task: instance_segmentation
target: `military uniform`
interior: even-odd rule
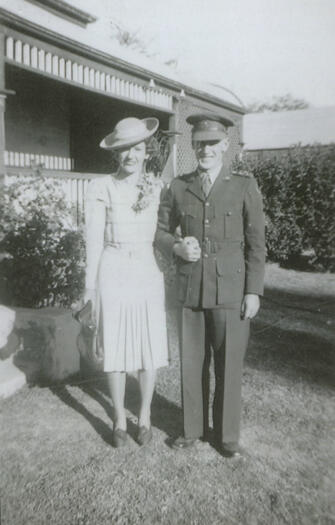
[[[221,442],[231,444],[237,443],[239,438],[242,368],[249,332],[249,320],[241,320],[241,304],[245,294],[262,294],[263,286],[265,251],[264,244],[264,220],[261,196],[255,180],[250,174],[223,166],[206,198],[203,192],[198,171],[183,175],[175,179],[163,197],[160,205],[156,241],[158,248],[170,257],[173,252],[176,228],[180,226],[182,238],[192,236],[198,240],[201,250],[201,258],[196,262],[189,262],[177,257],[177,293],[182,306],[180,332],[181,344],[182,395],[184,418],[184,434],[187,439],[201,437],[208,427],[208,398],[206,392],[208,380],[209,347],[213,347],[216,383],[213,410],[214,431]]]

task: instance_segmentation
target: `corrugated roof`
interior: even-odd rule
[[[275,112],[248,114],[243,116],[243,140],[246,150],[280,149],[289,147],[293,145],[300,144],[303,146],[315,144],[316,143],[326,145],[335,142],[335,106],[329,107],[317,108],[280,112]]]
[[[112,39],[108,31],[102,32],[101,24],[93,23],[86,27],[81,27],[72,23],[68,20],[62,18],[38,5],[25,0],[0,0],[0,6],[8,12],[56,33],[62,36],[106,54],[142,68],[149,72],[162,76],[172,81],[179,83],[186,88],[188,86],[193,89],[204,92],[230,105],[234,105],[242,114],[244,111],[240,106],[236,98],[227,91],[206,82],[201,79],[194,76],[177,71],[146,56],[121,46],[116,39]],[[94,14],[94,2],[92,2],[92,14]]]

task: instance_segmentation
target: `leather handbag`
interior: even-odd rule
[[[103,367],[104,357],[102,345],[100,343],[99,332],[92,314],[93,314],[92,302],[89,300],[84,306],[83,308],[73,314],[73,317],[81,324],[81,329],[77,339],[77,345],[81,356],[90,367],[97,371],[102,371]]]
[[[95,329],[95,323],[93,319],[92,310],[92,302],[90,299],[81,309],[75,312],[74,311],[73,317],[83,326],[85,326],[90,329],[93,330]]]

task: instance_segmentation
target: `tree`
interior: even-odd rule
[[[247,106],[248,113],[258,113],[270,111],[270,112],[287,111],[298,110],[305,109],[309,107],[309,103],[303,99],[295,98],[289,93],[281,96],[273,96],[271,100],[267,102],[255,102]]]
[[[148,42],[146,42],[144,37],[140,33],[140,29],[131,31],[124,27],[122,23],[111,21],[112,34],[111,36],[117,40],[121,46],[140,52],[140,53],[152,58],[153,54],[148,52]]]
[[[148,39],[141,33],[140,29],[131,30],[125,27],[122,22],[120,22],[113,20],[111,23],[111,36],[117,40],[121,46],[135,51],[149,58],[157,57],[157,53],[149,51],[152,46],[153,39]],[[176,69],[178,63],[178,59],[174,58],[169,58],[163,62],[164,64],[172,68]]]

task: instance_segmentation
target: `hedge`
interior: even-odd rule
[[[0,272],[1,278],[0,287],[1,293],[0,302],[13,306],[27,307],[60,306],[67,307],[78,300],[84,286],[84,245],[82,232],[77,228],[74,211],[67,203],[59,181],[41,176],[37,169],[29,176],[11,177],[4,187],[0,197]]]
[[[290,148],[287,153],[258,160],[248,158],[244,163],[244,167],[253,173],[259,184],[264,200],[264,208],[266,216],[267,250],[268,258],[273,261],[290,263],[307,251],[313,252],[309,262],[313,269],[324,271],[328,270],[335,271],[335,253],[334,249],[335,231],[335,145],[324,147],[316,145],[308,148],[298,146]]]

